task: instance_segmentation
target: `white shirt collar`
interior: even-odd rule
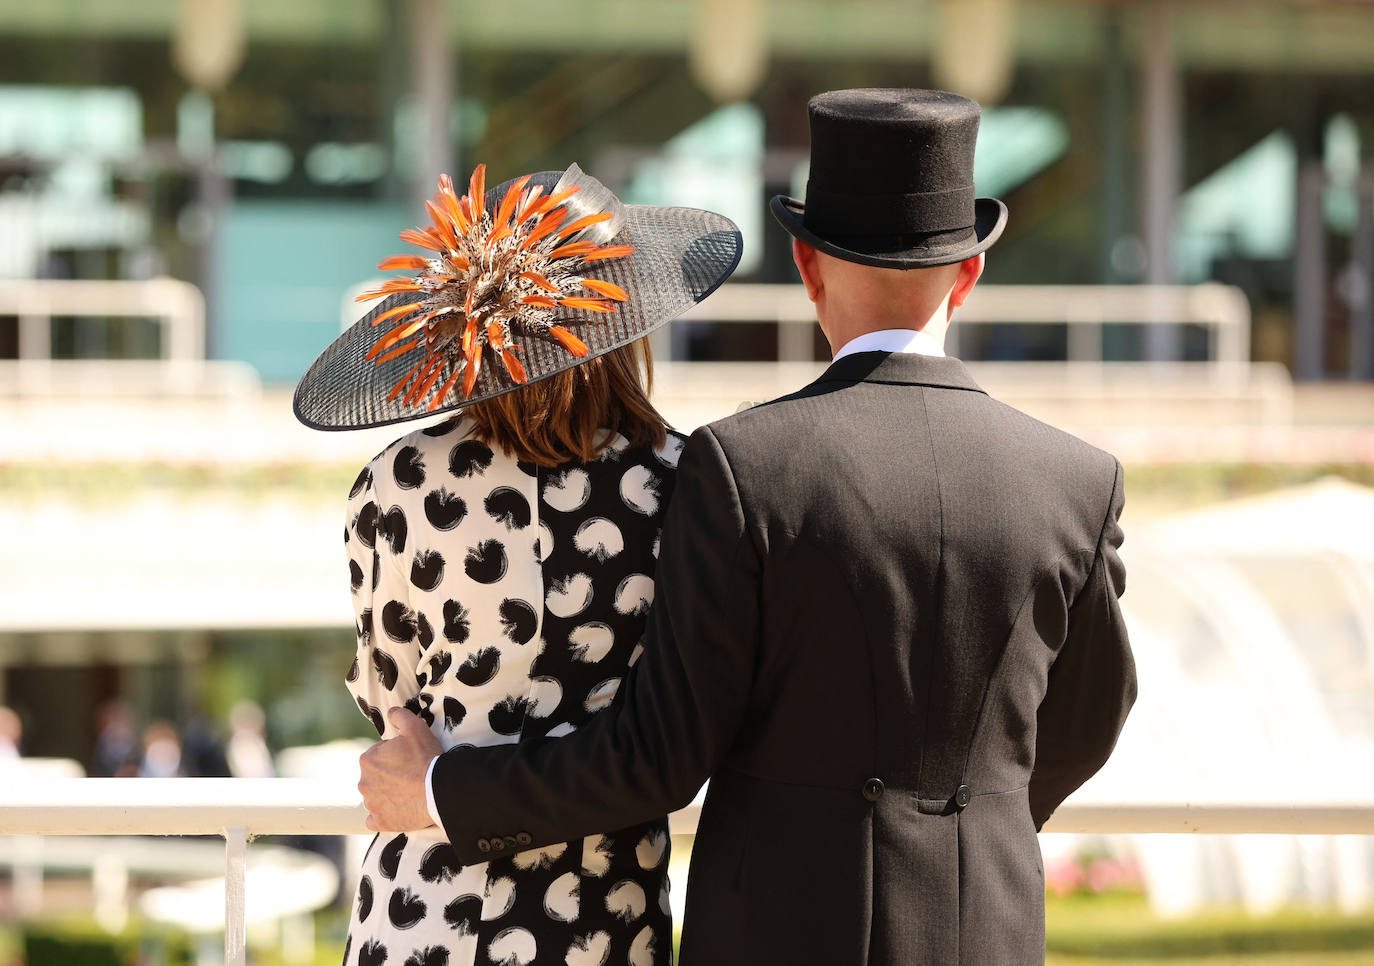
[[[882,351],[896,353],[911,353],[932,356],[944,356],[945,352],[937,340],[924,331],[909,329],[884,329],[868,332],[856,337],[843,345],[834,355],[832,361],[836,361],[845,356],[859,352],[872,351]]]

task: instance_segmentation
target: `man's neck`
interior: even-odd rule
[[[873,321],[874,316],[861,317],[857,316],[848,319],[836,320],[826,319],[822,327],[830,343],[833,355],[853,340],[870,333],[887,330],[912,330],[921,332],[942,350],[949,323],[948,303],[942,302],[928,320],[920,320],[884,318],[880,321]]]
[[[944,356],[943,348],[940,343],[923,331],[914,329],[884,329],[865,333],[847,342],[833,353],[833,362],[855,353],[874,351],[931,356]]]

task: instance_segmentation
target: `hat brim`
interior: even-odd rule
[[[569,329],[589,347],[586,357],[575,357],[552,337],[527,336],[517,340],[528,383],[515,383],[491,353],[486,353],[471,398],[455,391],[436,409],[405,405],[402,398],[387,401],[392,388],[417,362],[404,355],[375,366],[365,355],[385,330],[372,326],[375,316],[414,297],[408,293],[388,296],[326,348],[302,378],[294,393],[293,412],[306,427],[328,431],[376,427],[444,413],[512,392],[638,340],[706,298],[734,272],[742,253],[742,237],[735,223],[720,214],[696,209],[624,204],[625,222],[612,243],[632,245],[636,251],[626,258],[596,263],[593,276],[621,286],[629,297],[609,315],[562,308],[551,321]],[[553,188],[562,172],[535,173],[530,183]],[[500,198],[510,181],[488,192],[487,199]]]
[[[970,258],[984,251],[997,241],[1005,227],[1008,213],[1005,204],[995,198],[976,198],[974,205],[974,240],[962,239],[953,243],[940,241],[937,236],[928,244],[898,251],[875,253],[849,248],[816,234],[804,225],[805,203],[790,197],[778,195],[770,200],[770,209],[781,226],[793,236],[816,249],[846,261],[882,268],[911,269],[953,264]]]

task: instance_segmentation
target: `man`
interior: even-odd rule
[[[697,430],[684,451],[664,533],[649,640],[617,703],[572,736],[542,743],[450,750],[434,762],[431,787],[437,816],[462,862],[628,824],[684,805],[710,776],[691,864],[681,958],[684,964],[1022,964],[1043,962],[1043,877],[1036,832],[1058,804],[1106,761],[1135,696],[1134,668],[1118,604],[1125,577],[1119,558],[1122,475],[1114,458],[990,399],[940,346],[951,312],[966,300],[1007,217],[1000,201],[973,198],[972,162],[979,112],[973,101],[936,91],[836,91],[811,100],[812,163],[806,203],[775,197],[773,212],[794,237],[794,258],[836,359],[817,381],[794,394]],[[425,771],[437,749],[412,719],[404,737],[367,753],[361,787],[376,827],[427,825]]]

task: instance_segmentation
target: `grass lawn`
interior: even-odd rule
[[[1183,920],[1161,920],[1153,916],[1142,897],[1120,895],[1047,900],[1047,966],[1374,966],[1374,908],[1358,916],[1290,910],[1257,919],[1240,912],[1213,912]],[[121,963],[148,941],[148,929],[134,922],[122,937],[105,937],[91,922],[69,920],[39,924],[32,928],[47,940],[31,950],[39,955],[29,966]],[[317,915],[317,946],[314,966],[329,966],[340,961],[346,913],[335,908]],[[16,963],[25,948],[21,926],[0,924],[0,963]],[[189,951],[187,938],[168,935],[172,962],[185,962]],[[255,950],[251,960],[258,966],[287,966],[271,948]]]
[[[1047,966],[1281,966],[1374,966],[1374,909],[1357,916],[1292,909],[1270,916],[1252,917],[1240,911],[1213,911],[1183,920],[1163,920],[1154,916],[1143,898],[1135,896],[1102,896],[1047,900]]]
[[[1087,957],[1047,954],[1045,966],[1370,966],[1374,961],[1374,950],[1324,953],[1318,952],[1301,953],[1229,954],[1210,956],[1189,956],[1161,958],[1113,958]]]

